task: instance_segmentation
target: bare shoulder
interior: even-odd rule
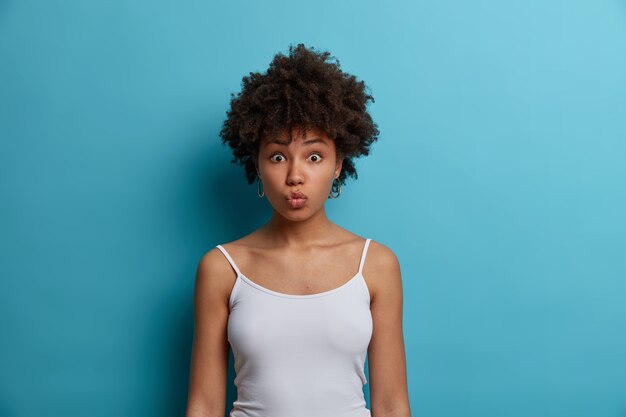
[[[366,269],[367,271],[374,275],[380,275],[385,273],[396,272],[400,267],[398,258],[391,248],[381,243],[372,239],[369,245],[366,264],[364,266],[364,274]]]
[[[227,305],[229,296],[236,277],[236,274],[230,265],[223,253],[216,246],[203,255],[198,264],[196,272],[195,291],[196,301],[198,298],[209,299],[215,303],[223,303]]]
[[[214,247],[204,254],[200,260],[198,266],[198,271],[202,272],[202,277],[209,277],[218,275],[223,276],[227,276],[233,275],[234,272],[231,267],[227,259],[220,249],[216,247]]]
[[[402,286],[401,279],[400,263],[394,251],[384,244],[372,239],[369,245],[366,260],[363,266],[363,274],[370,289],[372,302],[374,302],[378,294],[385,292],[385,293],[401,291]]]

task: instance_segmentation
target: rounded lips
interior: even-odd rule
[[[305,194],[300,191],[295,191],[297,192],[291,192],[287,198],[288,199],[306,199],[307,197]]]

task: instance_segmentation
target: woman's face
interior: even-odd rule
[[[257,168],[265,195],[274,209],[284,217],[289,219],[298,220],[309,217],[323,207],[331,190],[333,181],[341,172],[342,160],[337,160],[335,143],[323,130],[314,128],[309,129],[304,137],[295,127],[293,131],[293,140],[290,144],[287,130],[277,135],[264,137],[260,144]],[[303,198],[298,198],[291,193],[303,193]]]

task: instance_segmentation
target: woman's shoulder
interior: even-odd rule
[[[202,304],[218,304],[227,306],[229,296],[237,275],[227,259],[216,245],[204,253],[197,264],[194,289],[195,299]]]
[[[393,281],[401,280],[400,273],[400,266],[398,258],[392,249],[378,240],[371,239],[369,245],[362,272],[369,286],[373,299],[378,292],[383,288],[387,288],[391,285],[395,285]]]
[[[370,241],[368,251],[368,259],[370,256],[374,259],[372,261],[383,266],[393,264],[398,262],[398,259],[395,253],[391,248],[379,241],[374,239],[370,238]]]
[[[254,247],[254,232],[247,235],[231,241],[224,241],[207,250],[202,256],[198,264],[197,271],[197,281],[209,283],[212,288],[222,290],[225,294],[229,294],[232,288],[233,283],[237,276],[237,270],[242,262],[245,263],[250,253],[250,249]]]

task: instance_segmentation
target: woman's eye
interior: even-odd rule
[[[284,158],[283,155],[279,154],[275,154],[271,156],[270,159],[273,162],[279,162],[283,159],[276,159],[279,158]],[[313,158],[312,161],[317,163],[318,162],[322,159],[320,154],[314,153],[316,154],[312,154],[309,158]]]

